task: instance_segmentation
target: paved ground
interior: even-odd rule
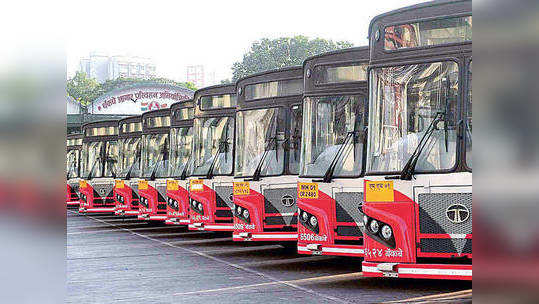
[[[206,232],[188,232],[186,228],[159,226],[140,222],[134,219],[123,220],[113,216],[82,216],[68,210],[67,224],[67,303],[87,303],[316,303],[374,303],[391,301],[421,303],[440,303],[471,302],[471,282],[364,278],[361,274],[361,259],[329,257],[308,257],[299,255],[276,244],[258,243],[234,243],[230,234]]]

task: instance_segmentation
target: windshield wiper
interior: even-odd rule
[[[101,157],[97,157],[94,161],[89,172],[88,173],[87,179],[90,180],[92,179],[92,173],[98,161],[101,161]]]
[[[417,162],[422,152],[428,141],[434,132],[436,128],[436,124],[443,118],[444,114],[443,112],[438,112],[420,140],[420,141],[414,152],[412,154],[404,167],[401,172],[400,176],[397,177],[403,180],[411,180],[414,173]],[[387,179],[396,178],[394,177],[387,177]]]
[[[325,173],[323,178],[320,182],[328,183],[332,181],[334,171],[336,167],[339,162],[338,161],[341,157],[345,149],[348,145],[349,140],[356,137],[357,132],[355,131],[349,131],[347,134],[343,143],[339,149],[336,154]]]
[[[128,171],[125,178],[127,180],[131,179],[131,174],[135,165],[138,163],[136,162],[140,162],[140,155],[137,156],[137,157],[128,170]]]
[[[260,180],[262,168],[268,153],[272,150],[276,150],[277,152],[277,136],[273,137],[268,140],[266,148],[259,162],[258,163],[256,168],[251,179],[250,180],[254,181],[258,181]],[[270,147],[273,143],[274,145],[274,149]]]
[[[218,149],[213,158],[210,166],[206,175],[207,180],[208,179],[211,179],[213,176],[213,172],[219,158],[220,153],[225,152],[227,152],[228,146],[228,138],[219,142]],[[226,158],[226,153],[225,156]]]
[[[190,162],[192,161],[193,153],[191,153],[184,167],[180,176],[181,181],[182,180],[185,180],[187,176],[187,170]]]

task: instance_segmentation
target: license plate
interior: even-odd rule
[[[124,187],[124,181],[122,180],[116,180],[116,188],[121,189],[125,188]]]
[[[318,199],[319,192],[318,185],[317,183],[299,183],[298,181],[297,188],[298,198],[311,199]]]
[[[138,189],[141,190],[147,190],[148,188],[148,181],[144,180],[140,180],[142,181],[139,181],[138,185]]]
[[[394,188],[393,181],[366,181],[364,186],[365,190],[365,202],[394,202]]]
[[[167,180],[167,190],[169,190],[174,191],[179,189],[179,186],[177,181],[175,180]]]
[[[249,182],[234,182],[233,185],[233,195],[237,196],[248,195],[250,194],[250,186]]]
[[[203,191],[203,180],[193,179],[195,180],[190,180],[190,191],[193,192],[198,192]]]

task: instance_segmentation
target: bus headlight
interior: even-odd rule
[[[382,225],[381,233],[382,237],[387,240],[391,239],[391,238],[393,234],[391,227],[388,225],[384,225],[383,227]]]
[[[302,213],[302,217],[303,221],[307,222],[306,221],[308,220],[308,216],[307,212],[303,211]]]
[[[316,227],[318,225],[318,221],[316,217],[315,216],[311,216],[310,221],[309,221],[311,225],[311,226]]]
[[[377,220],[373,219],[372,219],[369,225],[369,227],[371,231],[371,232],[376,234],[379,230],[379,224]]]
[[[237,214],[240,215],[242,214],[242,208],[239,206],[237,206],[236,211],[237,209]]]
[[[246,208],[245,210],[244,208],[243,213],[244,218],[248,219],[249,217],[249,212]]]

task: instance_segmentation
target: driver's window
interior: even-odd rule
[[[298,105],[292,107],[290,112],[291,114],[290,130],[289,149],[289,172],[295,175],[299,174],[300,153],[301,149],[302,123],[303,118],[303,114],[302,107]]]

